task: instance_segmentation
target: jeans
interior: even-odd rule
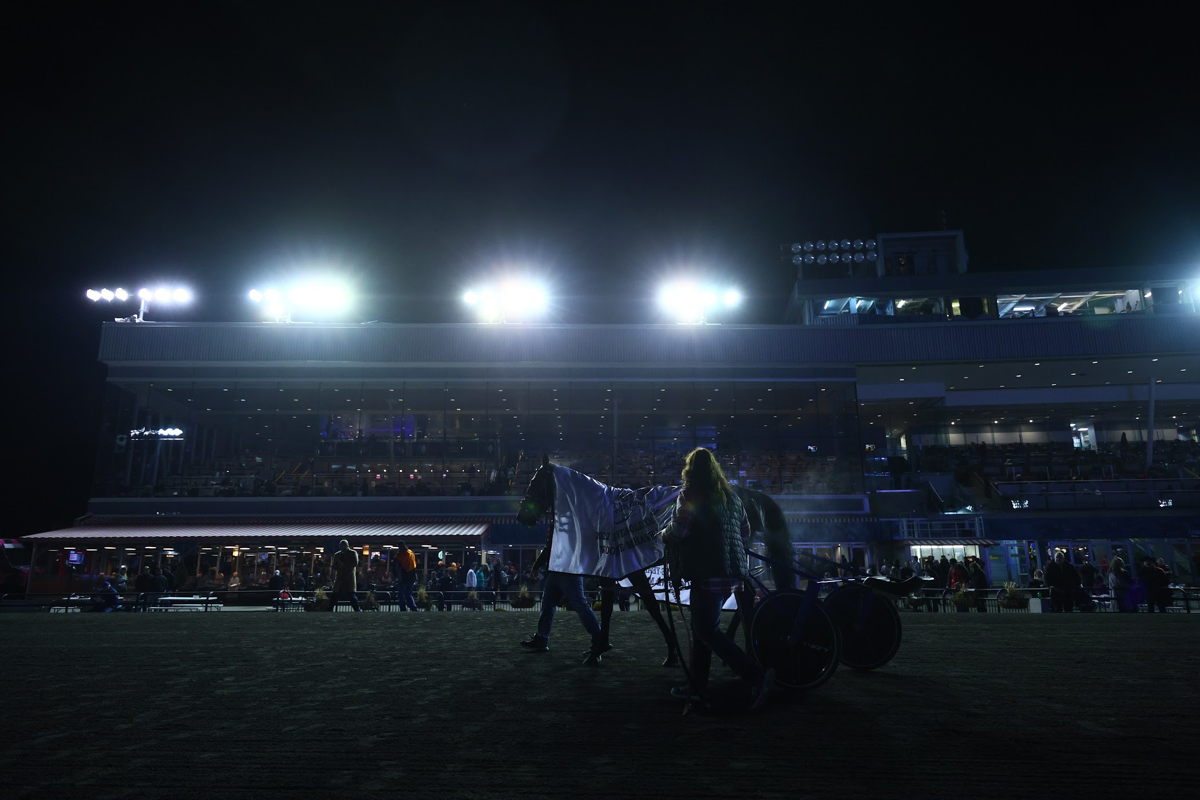
[[[692,691],[702,693],[708,682],[712,654],[716,653],[724,661],[741,677],[752,682],[757,682],[761,677],[761,671],[751,658],[731,639],[720,629],[721,613],[726,593],[716,591],[704,585],[702,580],[692,583],[690,598],[691,624],[693,640],[689,669]]]
[[[402,574],[398,586],[399,601],[406,609],[416,611],[417,609],[413,592],[416,577],[415,572]]]
[[[537,628],[537,635],[548,641],[558,602],[565,598],[568,606],[577,613],[583,626],[594,639],[601,633],[600,625],[584,593],[582,576],[547,571],[541,601],[541,611]]]

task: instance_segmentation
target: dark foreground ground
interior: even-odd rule
[[[843,669],[815,692],[783,699],[755,716],[685,716],[666,692],[681,674],[659,667],[663,647],[646,613],[616,614],[613,651],[598,668],[579,664],[587,640],[573,615],[560,614],[551,653],[530,654],[515,645],[535,624],[530,613],[290,614],[222,612],[206,614],[0,615],[4,674],[0,793],[5,798],[375,798],[411,795],[431,798],[782,797],[1036,798],[1061,788],[1069,797],[1195,797],[1200,786],[1200,615],[903,615],[906,639],[893,663],[869,674]]]

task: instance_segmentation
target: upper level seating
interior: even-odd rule
[[[394,459],[317,457],[298,461],[261,462],[252,457],[186,466],[183,474],[161,477],[156,485],[136,486],[123,490],[109,486],[96,487],[97,496],[186,496],[190,497],[301,496],[374,496],[521,495],[541,458],[522,453],[511,462],[487,464],[476,458],[407,457]],[[746,451],[720,454],[722,466],[731,481],[774,494],[828,494],[860,491],[858,465],[835,455]],[[618,450],[615,468],[612,451],[550,452],[553,462],[570,466],[613,485],[630,487],[679,483],[685,451]]]
[[[1185,441],[1157,441],[1154,448],[1154,460],[1150,469],[1146,469],[1144,443],[1106,444],[1095,450],[1076,449],[1071,443],[1057,443],[947,446],[935,445],[910,449],[908,456],[914,471],[925,473],[953,472],[956,467],[966,465],[992,481],[1028,481],[1032,480],[1065,481],[1130,478],[1177,478],[1200,477],[1200,443]]]

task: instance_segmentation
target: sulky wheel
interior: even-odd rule
[[[838,632],[819,602],[809,602],[803,592],[789,590],[771,593],[758,605],[751,623],[752,654],[762,666],[776,669],[776,682],[782,686],[795,689],[814,688],[827,680],[837,669],[840,645]]]
[[[823,606],[841,635],[841,663],[855,669],[865,670],[874,669],[884,665],[894,657],[901,643],[901,620],[893,602],[888,598],[860,584],[850,583],[835,588],[823,601]]]

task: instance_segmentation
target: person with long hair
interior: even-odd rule
[[[721,609],[728,594],[747,579],[748,573],[746,546],[751,534],[750,524],[743,504],[724,475],[713,453],[706,448],[696,448],[687,455],[682,473],[682,487],[670,526],[665,535],[672,572],[676,578],[690,581],[692,648],[688,671],[689,685],[672,689],[672,696],[692,701],[704,697],[714,651],[741,677],[753,685],[751,709],[759,709],[766,701],[774,682],[773,670],[764,671],[731,639],[720,630]]]

